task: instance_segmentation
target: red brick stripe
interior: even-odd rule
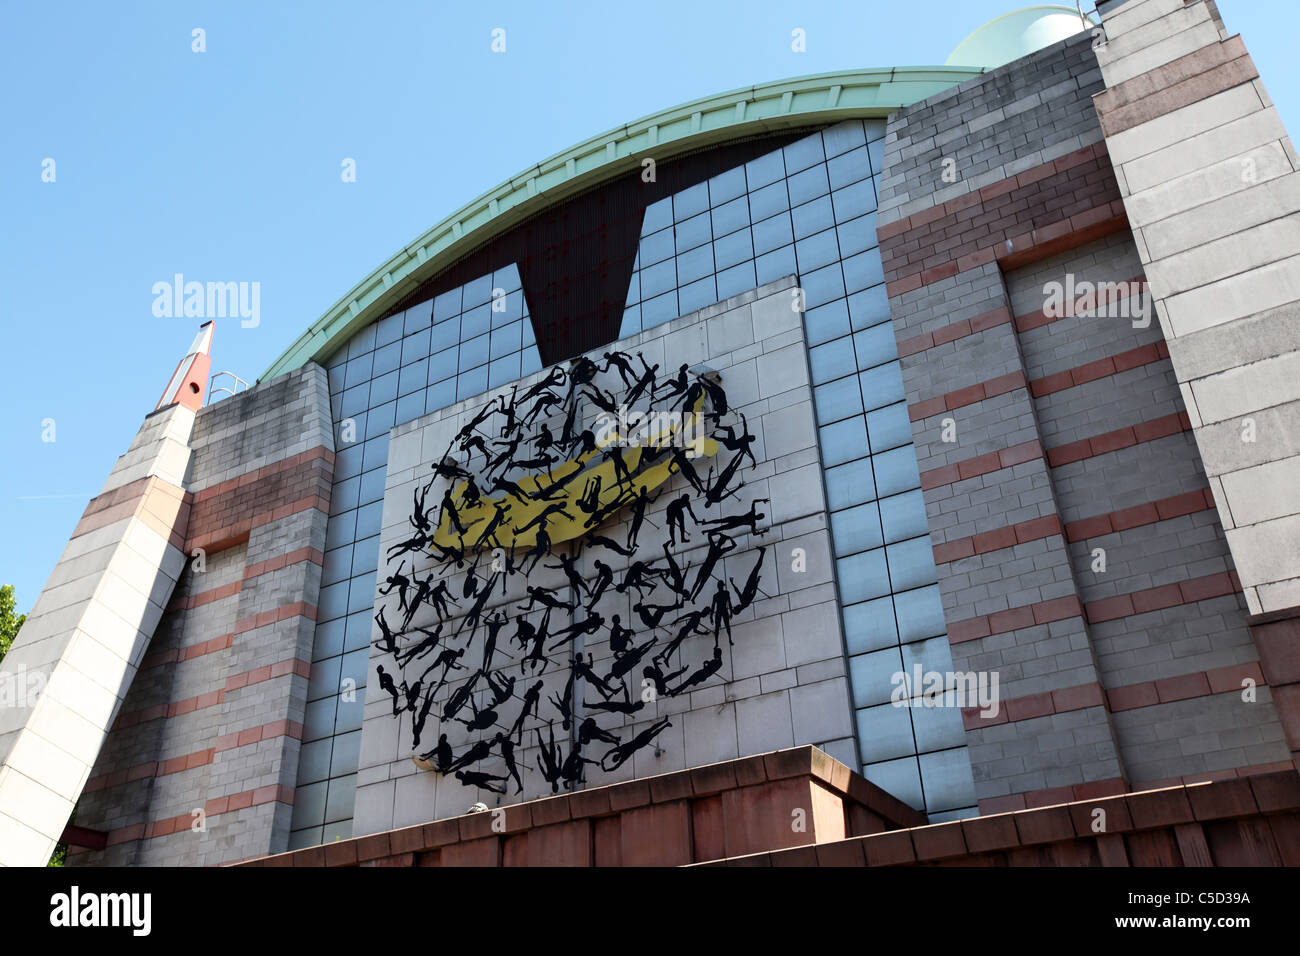
[[[995,634],[1004,633],[1056,621],[1083,616],[1083,606],[1076,596],[1071,595],[950,623],[948,627],[949,642],[953,644],[979,639]]]
[[[1135,292],[1140,294],[1146,292],[1147,286],[1145,275],[1138,275],[1124,282],[1116,284],[1115,295],[1100,300],[1095,292],[1081,297],[1067,304],[1060,315],[1049,315],[1043,309],[1015,317],[1013,321],[1016,331],[1022,333],[1066,319],[1088,314],[1103,306],[1118,302]]]
[[[113,787],[140,779],[168,775],[211,764],[213,760],[213,749],[207,749],[157,762],[149,762],[111,773],[92,778],[85,785],[85,793]]]
[[[297,658],[292,658],[229,677],[222,689],[197,696],[165,704],[161,704],[137,711],[120,714],[115,724],[115,729],[121,729],[158,719],[175,717],[222,703],[228,692],[288,674],[294,674],[306,678],[310,676],[310,663]]]
[[[211,498],[224,496],[238,489],[264,479],[276,476],[314,461],[320,460],[332,467],[335,460],[335,454],[325,446],[320,445],[283,460],[277,461],[245,474],[222,482],[194,493],[194,500],[196,504],[204,502]]]
[[[1039,441],[1032,441],[920,473],[921,488],[925,490],[990,473],[1038,458],[1045,458],[1049,467],[1056,467],[1182,432],[1191,430],[1190,419],[1184,411],[1126,427],[1044,451]]]
[[[242,581],[235,581],[186,596],[176,595],[169,603],[168,609],[172,611],[188,611],[221,600],[238,595],[242,587]]]
[[[1256,79],[1259,75],[1239,36],[1224,41],[1202,48],[1126,81],[1098,95],[1095,104],[1103,130],[1108,137]]]
[[[1121,776],[1094,781],[979,800],[978,804],[981,816],[985,816],[1019,810],[1032,809],[1126,794],[1131,790],[1129,785]]]
[[[203,810],[207,818],[253,806],[276,802],[292,806],[294,802],[294,789],[283,785],[270,785],[260,788],[208,801]],[[116,829],[109,832],[107,841],[108,845],[112,845],[146,839],[151,839],[189,830],[194,821],[193,814],[187,813],[173,817]]]
[[[1095,159],[1109,159],[1105,143],[1099,142],[1062,157],[1031,168],[1015,176],[1000,180],[938,205],[879,227],[878,238],[883,242],[938,221],[949,215],[955,215],[980,206],[990,200],[1015,191]],[[963,221],[976,218],[973,214],[962,217]]]
[[[933,548],[936,563],[945,563],[1014,546],[1064,533],[1058,516],[1050,515],[945,543]]]
[[[314,622],[317,617],[317,608],[304,602],[296,602],[291,604],[239,620],[236,624],[235,629],[236,635],[264,626],[272,624],[295,617],[302,616]]]
[[[1051,515],[933,546],[935,563],[946,563],[1061,534],[1069,541],[1073,542],[1158,522],[1213,508],[1215,504],[1209,487],[1196,491],[1069,523],[1063,529],[1057,515]]]
[[[246,541],[252,529],[311,508],[328,514],[332,482],[334,454],[322,445],[195,493],[186,546],[187,552],[199,547],[211,551],[221,550]]]
[[[1013,319],[1008,308],[1001,307],[961,321],[898,342],[898,355],[904,357],[984,331],[1002,324],[1010,323]]]
[[[185,549],[189,554],[198,547],[213,553],[248,541],[250,530],[301,512],[314,509],[328,515],[330,505],[329,497],[315,495],[302,498],[287,504],[278,506],[273,509],[260,511],[246,517],[237,517],[231,523],[217,526],[200,533],[194,533],[186,540]],[[231,515],[239,516],[247,513],[234,510]]]
[[[1049,315],[1043,310],[1012,317],[1008,309],[1002,307],[898,342],[899,358],[908,356],[979,333],[1002,324],[1012,323],[1017,332],[1023,333],[1061,320],[1087,314],[1105,305],[1121,301],[1133,292],[1144,293],[1147,287],[1144,274],[1114,285],[1114,295],[1099,299],[1095,292],[1065,304],[1061,314]]]
[[[1036,398],[1055,393],[1146,365],[1155,363],[1169,357],[1166,342],[1161,341],[1110,356],[1067,370],[1030,381],[1029,386],[1030,393]]]
[[[212,764],[217,753],[254,743],[279,737],[288,737],[300,740],[303,732],[303,725],[297,722],[282,720],[220,737],[214,747],[192,753],[155,762],[148,762],[123,770],[90,778],[84,788],[85,792],[93,792],[146,778],[168,775]]]
[[[181,662],[227,649],[232,645],[234,636],[232,633],[213,638],[207,641],[183,647],[157,651],[149,654],[143,659],[140,670],[163,665]]]
[[[229,692],[279,677],[292,674],[309,679],[311,667],[310,662],[294,658],[290,658],[271,665],[266,665],[250,671],[235,675],[227,679],[223,692]]]
[[[1120,229],[1127,221],[1104,143],[1098,143],[913,215],[878,228],[888,296],[892,297],[997,260],[1013,267]]]
[[[909,405],[909,419],[916,421],[969,405],[1021,388],[1027,387],[1034,397],[1041,397],[1168,358],[1167,345],[1162,341],[1127,351],[1038,379],[1027,381],[1022,372],[1014,372]]]
[[[1100,683],[1093,682],[1002,701],[996,716],[981,716],[979,707],[962,708],[963,723],[967,730],[1038,718],[1102,705],[1111,713],[1242,690],[1242,680],[1249,678],[1259,687],[1267,684],[1258,662],[1249,662],[1205,671],[1200,671],[1147,682],[1104,689]]]
[[[1178,412],[1160,418],[1121,428],[1047,450],[1047,460],[1050,467],[1056,467],[1190,430],[1192,426],[1186,412]]]
[[[1129,508],[1070,522],[1065,525],[1065,535],[1068,541],[1076,542],[1170,519],[1197,512],[1214,508],[1215,504],[1210,488],[1206,488],[1158,500]]]
[[[191,496],[176,486],[156,476],[147,476],[108,492],[90,501],[71,537],[76,538],[125,519],[134,518],[145,524],[176,548],[181,549],[184,542],[184,533],[191,511]]]
[[[217,690],[201,695],[154,706],[137,711],[120,714],[115,724],[115,729],[121,729],[158,719],[171,718],[219,704],[224,700],[224,691]]]
[[[1241,586],[1235,572],[1221,572],[1170,584],[1128,593],[1086,603],[1084,610],[1087,621],[1094,624],[1185,604],[1189,604],[1238,592]]]
[[[965,729],[969,730],[1032,719],[1094,707],[1106,707],[1106,694],[1100,683],[1093,682],[1046,692],[1038,693],[1002,701],[996,716],[987,717],[981,716],[979,707],[962,708],[962,716]]]
[[[921,489],[926,490],[985,474],[1044,457],[1044,451],[1039,441],[1035,440],[1002,450],[920,473]]]
[[[218,737],[215,747],[217,753],[280,737],[288,737],[301,740],[303,733],[303,725],[297,721],[281,720]]]
[[[973,404],[1026,386],[1027,382],[1022,372],[1017,371],[930,399],[911,404],[909,408],[909,419],[915,421],[948,411]]]
[[[1108,704],[1110,712],[1118,712],[1200,697],[1242,691],[1242,680],[1251,679],[1258,686],[1266,686],[1267,682],[1258,662],[1254,661],[1145,682],[1112,688],[1107,691]]]
[[[307,547],[246,567],[241,577],[246,580],[300,563],[307,562],[323,567],[324,557],[323,553],[316,549]]]

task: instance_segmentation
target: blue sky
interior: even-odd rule
[[[1020,5],[1006,0],[940,0],[821,2],[492,3],[290,2],[20,4],[0,4],[0,119],[5,147],[0,153],[0,284],[5,296],[0,428],[7,467],[0,471],[0,582],[16,585],[19,609],[29,610],[79,517],[155,402],[196,330],[196,319],[154,317],[152,285],[179,272],[196,279],[261,283],[260,326],[218,321],[213,365],[253,380],[309,324],[374,267],[455,208],[538,160],[631,119],[710,94],[769,80],[840,69],[941,63],[971,29]],[[1300,16],[1295,0],[1217,0],[1228,29],[1242,34],[1288,127],[1300,121],[1300,81],[1294,69],[1294,35]],[[491,30],[506,29],[506,54],[491,53]],[[807,52],[791,52],[791,30],[806,30]],[[206,53],[191,52],[191,30],[206,30]],[[341,182],[343,159],[356,160],[357,182]],[[40,181],[44,159],[55,159],[55,183]],[[54,442],[42,441],[47,418],[54,421]]]

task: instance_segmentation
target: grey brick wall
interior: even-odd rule
[[[881,226],[912,216],[1103,139],[1091,98],[1104,88],[1088,35],[1060,43],[896,113],[889,119],[879,213]],[[1130,785],[1284,759],[1287,753],[1267,694],[1237,713],[1232,693],[1188,700],[1218,714],[1225,728],[1206,727],[1193,750],[1173,752],[1132,731],[1147,708],[1110,713],[1098,706],[967,731],[979,799],[994,802],[1030,791],[1125,778]],[[1254,662],[1242,603],[1229,596],[1089,625],[1082,616],[952,644],[956,668],[998,672],[1004,700],[1090,683],[1120,687]],[[951,633],[952,624],[1059,596],[1085,602],[1231,570],[1230,556],[1215,511],[1201,511],[1068,546],[1060,534],[944,563],[939,569],[939,585]],[[933,544],[940,545],[1055,513],[1064,524],[1204,488],[1206,481],[1192,437],[1184,432],[1053,468],[1039,459],[929,488],[924,494]],[[913,430],[921,473],[1036,440],[1048,449],[1183,411],[1183,400],[1168,359],[1156,359],[1098,380],[1033,397],[1024,387],[915,420]],[[1158,321],[1138,329],[1129,318],[1081,315],[1033,327],[1001,323],[901,359],[908,404],[923,402],[1018,371],[1030,382],[1162,341]],[[1056,280],[1127,282],[1142,276],[1142,260],[1130,234],[1123,231],[1004,273],[995,262],[969,268],[890,298],[894,331],[899,342],[1005,307],[1012,316],[1030,316],[1046,306],[1045,284]],[[1092,573],[1092,548],[1107,548],[1107,573]],[[957,441],[943,442],[941,430],[950,419]]]
[[[886,170],[880,187],[879,220],[882,226],[1070,153],[1103,139],[1090,98],[1104,88],[1089,36],[1085,34],[1052,45],[980,77],[974,78],[892,115],[886,130]],[[945,182],[945,160],[952,160],[957,182]]]
[[[122,713],[130,714],[224,690],[229,677],[294,659],[310,662],[315,623],[301,615],[235,633],[238,623],[299,602],[315,607],[322,569],[306,560],[245,579],[245,569],[304,548],[324,551],[326,515],[311,508],[254,527],[247,541],[207,555],[202,573],[189,562],[176,592],[181,599],[242,581],[239,592],[186,610],[174,604],[163,617],[148,651],[152,656],[178,651],[233,633],[229,648],[142,670],[129,690]],[[205,408],[197,416],[192,439],[194,454],[186,490],[197,492],[321,446],[332,450],[326,371],[312,364]],[[190,814],[218,798],[279,784],[291,791],[296,781],[299,741],[288,734],[215,752],[211,762],[178,772],[149,776],[82,795],[77,823],[109,831]],[[117,728],[109,735],[91,777],[102,776],[214,748],[219,738],[279,721],[303,722],[308,679],[292,673],[224,692],[221,702],[182,713]],[[291,807],[278,801],[206,816],[204,831],[187,829],[168,835],[115,843],[102,852],[73,853],[70,865],[208,865],[287,849]]]

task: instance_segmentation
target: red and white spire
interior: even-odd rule
[[[179,404],[194,411],[202,407],[210,373],[211,359],[210,352],[215,325],[211,320],[201,326],[188,352],[178,365],[166,389],[156,406],[155,411],[174,404]]]

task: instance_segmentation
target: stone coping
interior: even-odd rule
[[[895,830],[826,843],[756,853],[693,865],[712,866],[886,866],[944,863],[951,865],[989,865],[981,856],[1055,844],[1122,839],[1125,835],[1168,829],[1175,832],[1185,861],[1188,856],[1188,828],[1200,829],[1200,824],[1273,816],[1295,825],[1284,831],[1300,837],[1300,772],[1286,770],[1241,778],[1188,784]],[[1100,847],[1103,865],[1143,865],[1143,858],[1129,864],[1128,853],[1119,853],[1124,862],[1112,862],[1108,847]],[[1097,809],[1105,810],[1105,830],[1094,831]],[[1300,862],[1300,842],[1286,850],[1297,858],[1284,861],[1292,865]]]
[[[543,826],[587,818],[609,816],[645,806],[707,797],[739,788],[806,776],[844,799],[847,805],[860,805],[881,818],[890,827],[914,827],[926,824],[926,817],[814,746],[807,745],[504,806],[504,824],[492,825],[501,818],[493,812],[478,812],[230,864],[246,866],[351,866],[400,854],[426,852],[448,845],[493,836],[507,836]]]

